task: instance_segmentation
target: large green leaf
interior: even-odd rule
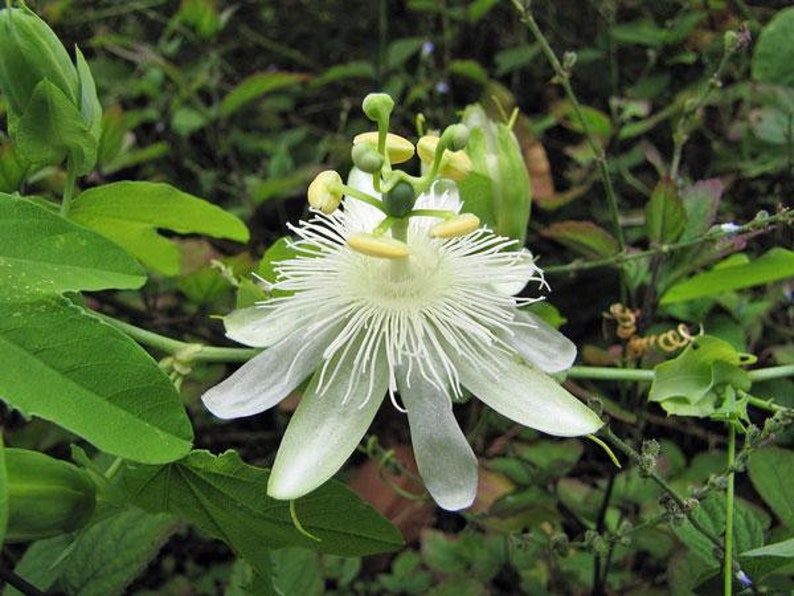
[[[752,261],[734,266],[716,267],[709,271],[694,276],[673,286],[661,297],[660,304],[668,304],[686,301],[706,296],[711,296],[729,291],[747,288],[794,277],[794,252],[780,247],[774,247],[760,257]]]
[[[75,224],[42,207],[24,199],[0,193],[0,298],[17,299],[25,295],[55,294],[67,291],[138,288],[145,283],[146,277],[140,266],[128,253],[97,233]]]
[[[792,478],[794,478],[794,452],[774,446],[770,446],[753,452],[748,463],[749,475],[754,487],[779,518],[782,523],[791,529],[794,529],[794,493],[792,489]]]
[[[192,429],[173,384],[146,352],[124,334],[63,300],[53,298],[27,302],[3,303],[0,321],[0,398],[10,406],[51,421],[85,439],[107,453],[146,463],[164,463],[183,457],[191,449]]]
[[[266,493],[269,471],[242,463],[236,452],[230,451],[216,457],[207,452],[195,451],[183,460],[164,466],[143,466],[127,469],[123,480],[134,502],[147,511],[174,513],[193,523],[209,534],[225,541],[259,573],[270,574],[269,550],[286,546],[302,546],[330,553],[349,556],[369,554],[393,550],[401,546],[402,540],[396,529],[343,485],[332,481],[296,502],[297,515],[304,528],[320,540],[315,541],[297,532],[291,520],[288,502],[271,499]]]
[[[790,7],[777,13],[762,31],[755,46],[752,65],[753,78],[760,82],[794,87],[794,70],[791,66],[794,61],[794,7]]]
[[[158,228],[166,229],[183,234],[201,234],[244,242],[248,240],[249,234],[245,224],[235,216],[208,202],[183,192],[166,184],[123,181],[88,189],[79,195],[74,202],[69,215],[73,220],[95,230],[125,248],[147,266],[167,275],[179,274],[181,255],[177,246],[157,233]]]
[[[554,240],[589,259],[597,259],[610,256],[618,252],[618,244],[616,239],[608,232],[591,221],[579,221],[567,220],[553,223],[542,230],[541,235]]]

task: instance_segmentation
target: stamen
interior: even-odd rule
[[[373,257],[389,259],[398,259],[406,257],[410,254],[410,250],[407,244],[394,238],[384,237],[378,237],[371,234],[362,234],[351,235],[347,240],[347,245],[357,252]]]

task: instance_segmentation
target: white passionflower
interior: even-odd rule
[[[347,196],[342,209],[329,214],[320,213],[293,228],[297,257],[278,263],[276,288],[290,293],[233,313],[224,320],[228,336],[242,343],[267,349],[202,397],[209,411],[224,419],[256,414],[272,407],[308,378],[312,377],[282,439],[268,484],[268,494],[278,499],[295,499],[317,488],[337,472],[361,441],[386,394],[407,416],[419,471],[431,495],[442,508],[456,511],[472,504],[477,487],[477,460],[453,416],[452,405],[465,387],[492,408],[519,423],[559,437],[594,433],[602,424],[596,415],[544,373],[569,368],[575,357],[576,347],[559,332],[518,307],[531,300],[514,297],[529,281],[545,283],[529,252],[483,228],[453,238],[436,238],[430,232],[440,221],[432,217],[410,217],[407,233],[408,257],[390,260],[373,257],[352,250],[346,241],[352,235],[371,232],[385,217],[377,208]],[[414,208],[459,211],[461,204],[455,184],[441,180],[418,198]],[[354,169],[348,185],[375,196],[370,177]]]

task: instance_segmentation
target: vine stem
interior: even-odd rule
[[[73,159],[71,157],[67,159],[66,169],[67,173],[60,212],[63,217],[67,217],[69,213],[75,189],[77,174]]]
[[[794,222],[794,211],[787,210],[770,217],[759,217],[739,227],[731,227],[724,229],[718,226],[699,238],[674,243],[664,244],[645,250],[628,253],[621,252],[607,258],[589,261],[575,261],[567,265],[543,267],[544,274],[554,274],[573,273],[584,270],[617,265],[630,261],[654,256],[660,254],[665,254],[700,244],[706,242],[740,235],[779,224],[790,225]]]
[[[670,170],[670,178],[677,182],[683,149],[683,148],[689,138],[691,125],[697,112],[703,105],[712,91],[722,86],[721,78],[731,57],[736,52],[737,46],[733,45],[726,45],[722,58],[717,68],[706,84],[702,85],[696,97],[685,102],[683,112],[677,124],[673,137],[673,157]]]
[[[182,353],[192,362],[246,362],[261,352],[261,349],[251,348],[214,347],[201,344],[180,341],[146,330],[98,312],[92,310],[92,314],[142,344],[166,353],[178,356]]]
[[[654,377],[654,371],[649,369],[631,369],[604,367],[574,366],[567,370],[566,374],[568,378],[600,380],[631,381],[652,381]],[[754,382],[794,376],[794,364],[789,364],[748,371],[748,377]],[[768,402],[757,398],[750,397],[750,403],[765,409],[770,409]],[[778,405],[775,409],[785,409]]]
[[[734,423],[729,422],[728,447],[727,461],[729,473],[727,477],[726,500],[726,525],[724,541],[724,596],[732,596],[733,572],[732,556],[733,546],[733,518],[734,496],[734,476],[736,432]]]
[[[612,223],[620,251],[625,249],[625,240],[620,222],[617,198],[612,183],[607,160],[604,150],[596,141],[585,118],[579,101],[570,83],[570,72],[559,60],[534,18],[529,1],[522,2],[518,0],[513,0],[514,5],[519,13],[521,21],[527,26],[540,45],[542,51],[555,72],[556,79],[562,87],[578,119],[587,142],[596,160],[606,195]]]

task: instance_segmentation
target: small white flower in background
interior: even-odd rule
[[[248,416],[275,406],[307,378],[311,379],[282,439],[267,486],[270,497],[296,500],[330,479],[358,446],[387,393],[396,407],[406,412],[419,471],[432,497],[444,509],[459,510],[472,504],[477,487],[477,460],[453,416],[452,405],[465,387],[498,412],[522,424],[559,437],[594,433],[602,424],[596,415],[544,373],[567,369],[575,359],[576,347],[560,333],[519,307],[533,300],[514,297],[529,282],[545,283],[529,252],[481,227],[471,214],[458,215],[462,205],[454,182],[433,177],[413,180],[426,188],[410,207],[411,215],[396,217],[380,204],[382,195],[373,188],[373,175],[354,169],[350,176],[341,210],[316,215],[294,227],[296,256],[277,265],[278,278],[273,287],[289,293],[235,312],[224,319],[228,337],[265,350],[203,396],[206,407],[221,419]]]

